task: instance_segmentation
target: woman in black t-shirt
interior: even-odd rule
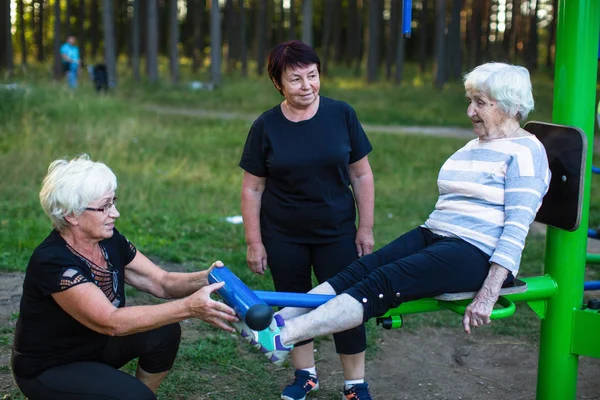
[[[284,97],[283,102],[262,114],[253,124],[247,138],[240,164],[244,171],[242,194],[242,208],[247,244],[247,259],[250,269],[258,274],[263,274],[268,264],[277,292],[307,292],[312,289],[311,268],[320,283],[332,277],[358,257],[371,253],[374,245],[373,235],[374,183],[367,155],[373,149],[352,107],[343,102],[320,96],[320,60],[313,48],[299,41],[291,41],[278,45],[270,51],[268,62],[268,73],[275,87]],[[345,390],[349,392],[354,384],[363,383],[366,342],[364,324],[351,330],[335,334],[334,338],[344,371]],[[318,388],[312,340],[296,344],[291,354],[295,369],[295,380],[281,393],[284,399],[304,399],[309,392]],[[358,209],[358,228],[354,226]]]
[[[210,294],[220,288],[222,284],[208,285],[208,274],[212,268],[223,265],[217,261],[208,270],[190,273],[167,272],[157,266],[134,247],[113,225],[120,215],[116,207],[117,178],[108,167],[83,155],[70,161],[58,160],[50,165],[40,193],[41,204],[56,228],[35,250],[27,267],[13,347],[11,363],[17,385],[29,399],[156,399],[154,394],[174,362],[179,346],[181,330],[178,322],[187,318],[198,318],[227,331],[234,330],[227,322],[237,321],[234,311],[226,305],[211,299]],[[158,305],[125,307],[125,283],[137,289],[165,299],[180,299]],[[129,361],[139,357],[136,378],[117,370]]]

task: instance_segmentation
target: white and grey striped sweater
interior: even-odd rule
[[[533,135],[523,137],[500,139],[489,141],[472,140],[450,157],[441,168],[438,178],[439,197],[434,210],[423,226],[440,235],[458,237],[472,244],[491,256],[490,261],[505,267],[516,276],[519,269],[521,255],[529,228],[535,217],[549,186],[550,174],[546,152],[541,142]]]

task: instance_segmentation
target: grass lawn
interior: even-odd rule
[[[249,127],[249,122],[171,116],[145,111],[141,105],[146,104],[258,114],[276,104],[280,97],[266,77],[245,79],[233,77],[215,91],[191,91],[184,85],[173,87],[166,85],[138,86],[126,81],[119,90],[106,96],[96,96],[86,84],[74,94],[61,87],[39,81],[26,91],[0,91],[0,269],[7,271],[24,271],[31,252],[50,231],[50,223],[39,205],[38,192],[48,165],[53,159],[85,153],[111,167],[119,179],[118,189],[120,218],[116,226],[144,253],[155,259],[203,269],[219,258],[253,289],[272,290],[270,278],[252,275],[246,266],[243,227],[226,222],[225,217],[240,214],[240,193],[242,170],[237,166]],[[423,221],[431,211],[437,198],[436,177],[442,162],[466,140],[419,136],[405,136],[373,133],[369,136],[375,149],[369,157],[374,172],[376,189],[375,228],[376,245],[382,245]],[[175,367],[161,388],[161,399],[183,398],[195,393],[204,393],[217,376],[222,384],[210,399],[241,399],[270,398],[280,389],[272,378],[277,371],[243,342],[197,321],[186,321],[188,328]],[[321,94],[346,101],[355,107],[362,122],[374,124],[469,126],[462,85],[452,83],[442,92],[434,90],[431,83],[417,80],[397,87],[381,83],[370,87],[340,72],[337,78],[323,78]],[[524,309],[514,317],[492,325],[495,331],[503,334],[536,337],[537,320]],[[529,241],[523,257],[523,275],[538,275],[543,269],[544,237],[534,236]],[[553,87],[546,77],[535,78],[537,109],[530,119],[550,121]],[[422,324],[458,326],[459,318],[449,313],[410,317],[413,330]],[[0,333],[0,346],[9,347],[12,341],[12,330],[4,328]],[[252,392],[245,396],[244,391],[255,376],[262,376],[261,385],[252,385]],[[592,204],[591,221],[600,223],[600,207]],[[377,337],[377,329],[370,323],[371,338]],[[598,198],[599,183],[592,192],[592,198]]]

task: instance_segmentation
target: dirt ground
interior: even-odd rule
[[[371,393],[375,399],[446,400],[528,400],[535,399],[537,358],[537,344],[504,336],[496,336],[481,330],[469,336],[458,330],[428,328],[415,333],[402,329],[382,332],[377,354],[367,364],[367,378],[371,385]],[[332,341],[323,341],[316,347],[321,390],[309,398],[316,400],[331,399],[340,388],[342,377],[339,363]],[[0,329],[15,323],[9,317],[18,310],[23,274],[19,273],[0,273]],[[582,357],[580,361],[577,399],[591,399],[600,400],[600,360]],[[14,385],[8,366],[10,353],[5,347],[0,348],[0,395],[10,392]],[[289,378],[288,374],[282,374],[282,387]]]

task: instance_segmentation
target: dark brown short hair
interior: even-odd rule
[[[310,46],[298,40],[292,40],[280,44],[271,49],[268,56],[268,73],[271,80],[278,88],[282,88],[281,78],[284,71],[290,67],[305,67],[315,63],[320,74],[320,60],[314,49]],[[282,90],[278,89],[281,94],[283,94]]]

